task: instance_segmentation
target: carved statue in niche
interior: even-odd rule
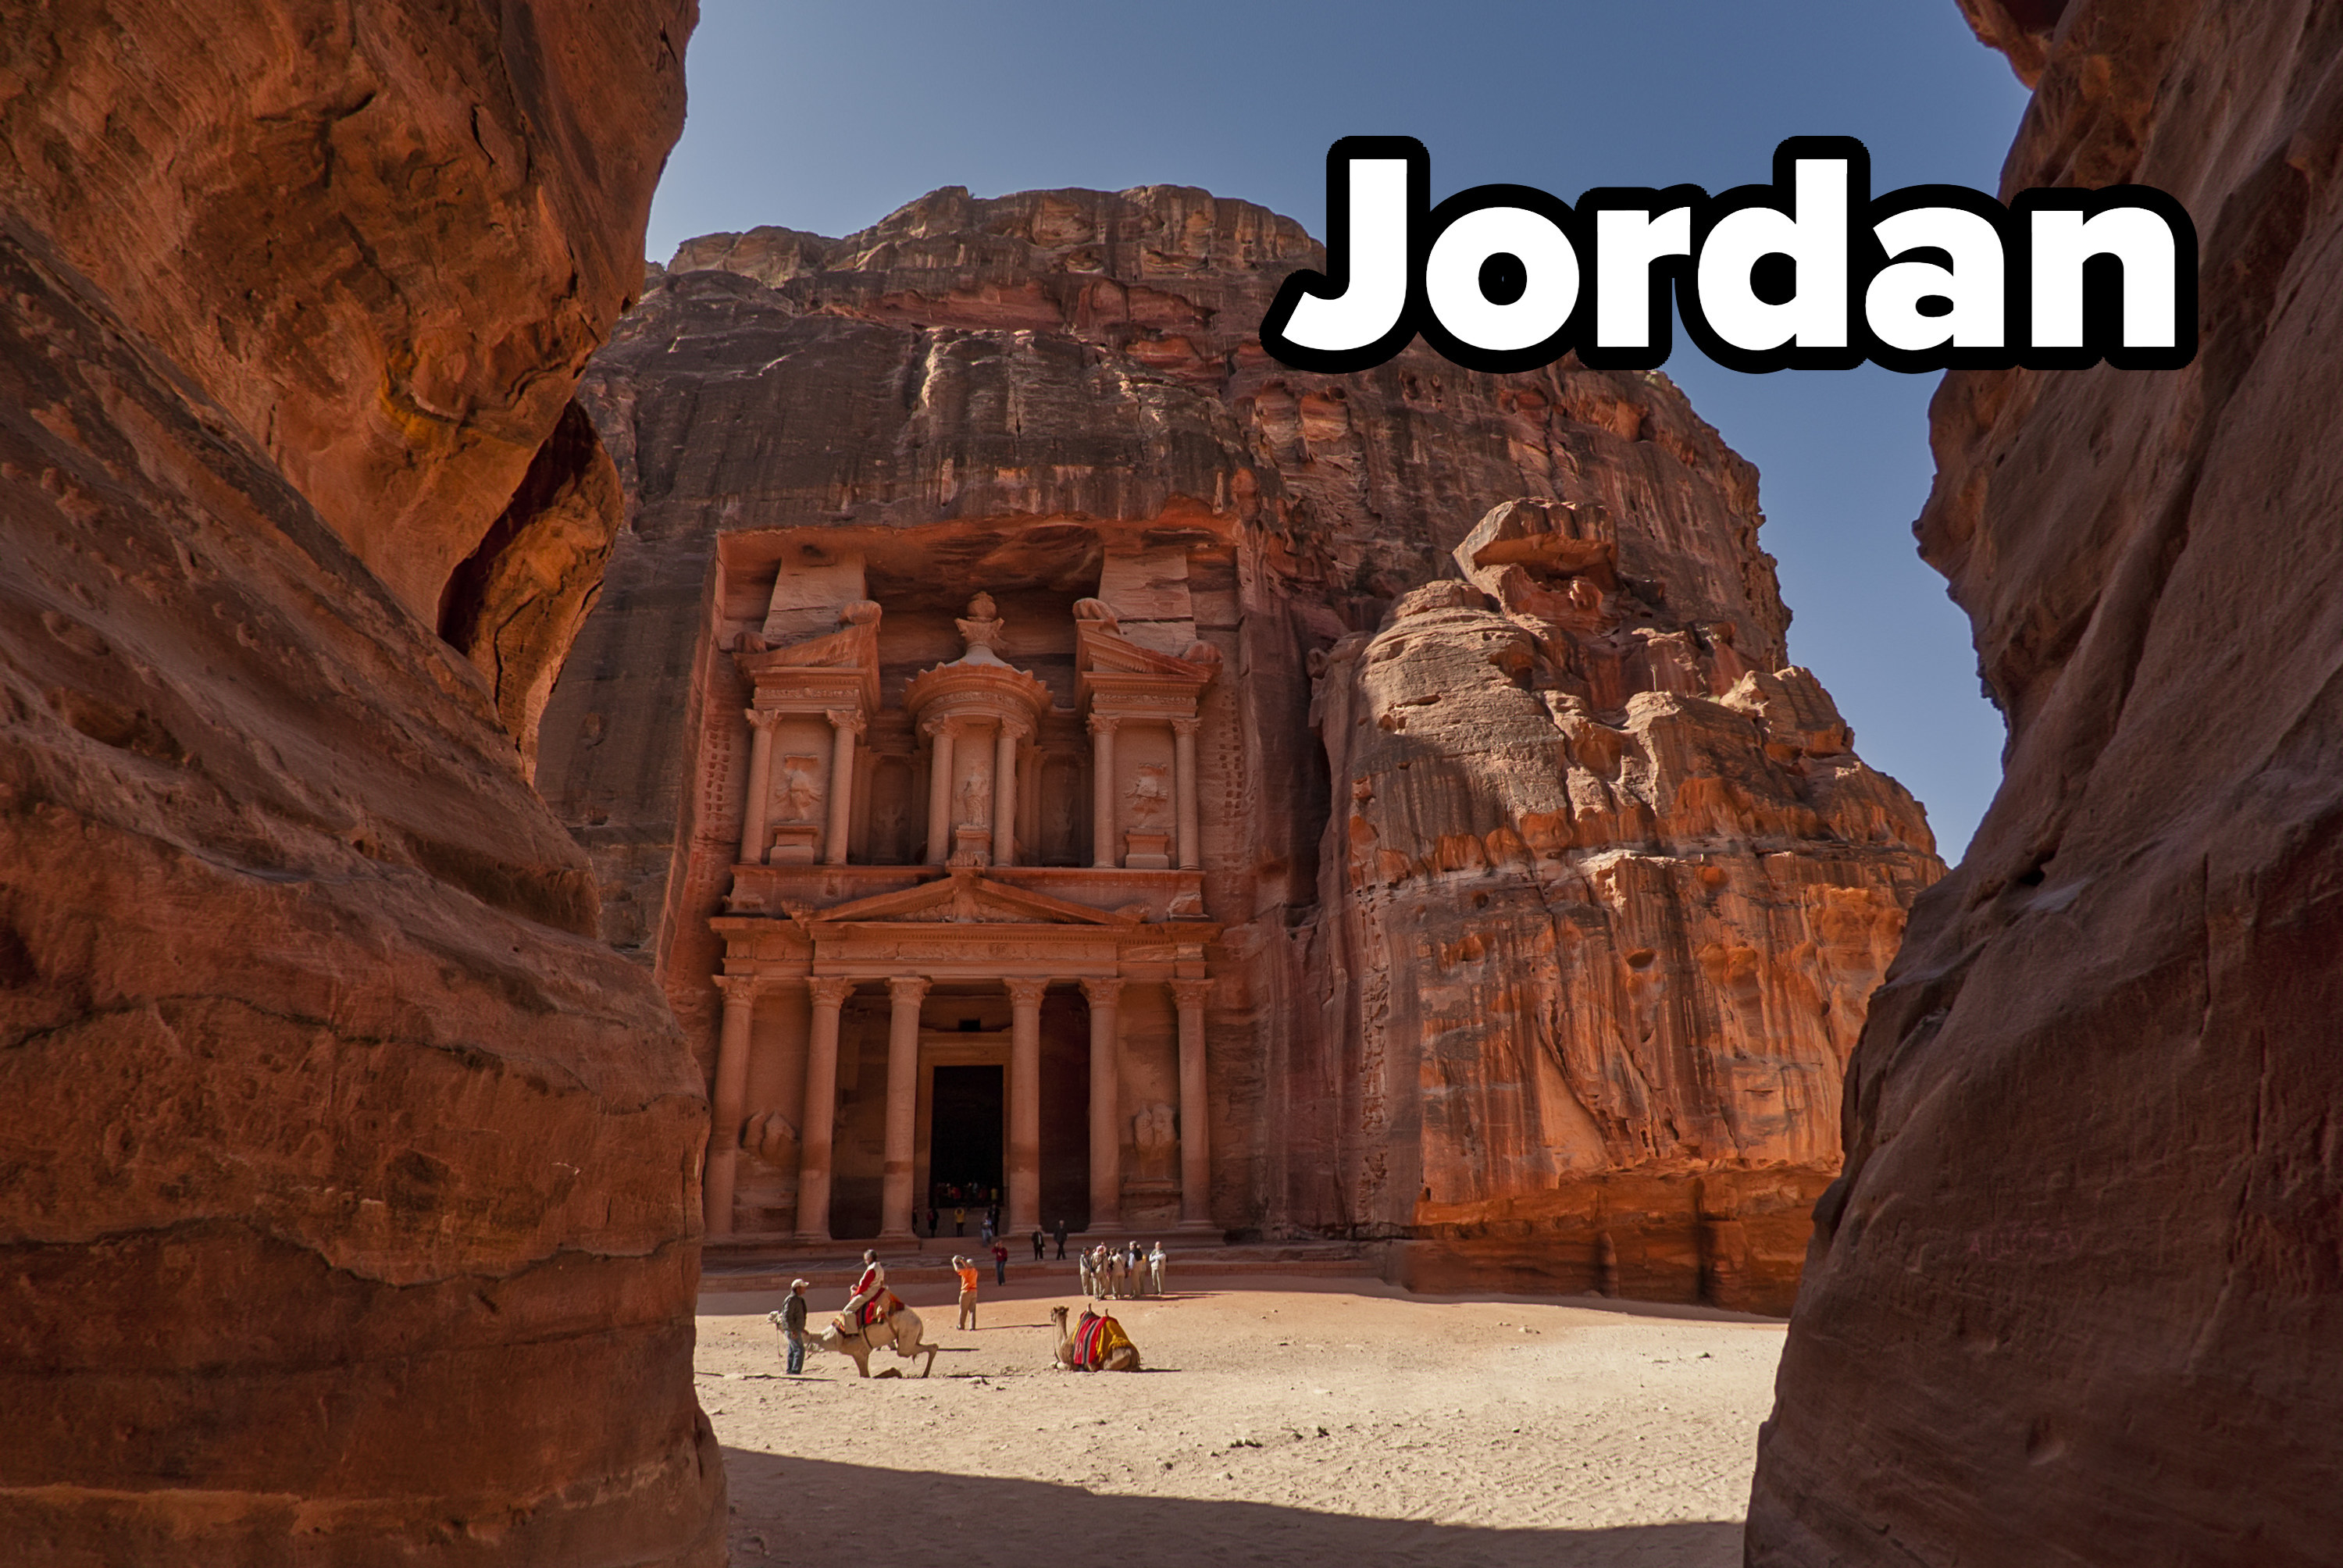
[[[816,772],[817,759],[809,756],[789,756],[782,758],[778,796],[783,809],[779,820],[789,822],[810,822],[815,820],[821,801],[822,785]]]
[[[1171,1105],[1158,1101],[1141,1110],[1132,1119],[1136,1174],[1141,1180],[1168,1180],[1174,1174],[1178,1151],[1175,1111]]]
[[[1171,787],[1168,769],[1159,764],[1147,764],[1137,768],[1129,793],[1129,819],[1136,826],[1151,828],[1161,825],[1169,817],[1171,809]]]
[[[879,864],[901,864],[909,862],[911,846],[909,841],[910,819],[908,777],[900,762],[883,762],[873,776],[870,825],[872,859]]]
[[[741,1146],[744,1151],[778,1169],[795,1171],[799,1151],[799,1134],[796,1126],[777,1111],[749,1117],[741,1126]]]
[[[1078,852],[1078,810],[1071,769],[1059,763],[1050,768],[1044,774],[1045,852],[1051,864],[1073,864]]]
[[[980,825],[988,821],[990,790],[980,767],[971,766],[963,775],[955,795],[956,815],[955,825]]]

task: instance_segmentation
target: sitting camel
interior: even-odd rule
[[[890,1311],[884,1316],[868,1324],[862,1334],[850,1334],[845,1313],[837,1314],[820,1336],[807,1336],[810,1347],[847,1355],[854,1361],[860,1377],[870,1378],[870,1356],[879,1348],[892,1348],[898,1356],[908,1360],[925,1354],[921,1376],[929,1377],[939,1345],[922,1341],[923,1326],[917,1314],[890,1293]],[[769,1314],[778,1322],[779,1313]]]
[[[1060,1341],[1054,1352],[1054,1365],[1061,1370],[1135,1372],[1141,1370],[1140,1353],[1115,1318],[1085,1311],[1079,1330],[1069,1326],[1070,1308],[1060,1304],[1050,1311]]]

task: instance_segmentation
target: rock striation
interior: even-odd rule
[[[1938,477],[1917,533],[1973,621],[1982,670],[2010,726],[2004,784],[1961,868],[1923,899],[1855,1055],[1846,1102],[1846,1173],[1825,1198],[1760,1455],[1747,1537],[1752,1564],[2329,1563],[2343,1534],[2334,1345],[2343,1332],[2343,1073],[2332,1043],[2343,936],[2333,891],[2343,873],[2335,661],[2343,642],[2343,547],[2333,500],[2343,480],[2334,247],[2343,234],[2343,35],[2312,6],[2075,4],[1978,8],[2036,92],[2004,170],[2005,188],[2141,181],[2179,197],[2201,235],[2200,355],[2183,371],[1956,372],[1931,411]]]
[[[1453,552],[1462,576],[1403,594],[1375,633],[1349,636],[1327,653],[1312,717],[1330,759],[1334,802],[1320,869],[1332,1098],[1320,1114],[1350,1212],[1424,1240],[1412,1271],[1423,1280],[1564,1272],[1556,1253],[1632,1294],[1694,1294],[1719,1305],[1781,1311],[1794,1291],[1808,1209],[1837,1161],[1834,1126],[1845,1063],[1916,893],[1939,873],[1921,813],[1907,793],[1855,757],[1849,730],[1809,671],[1747,668],[1729,622],[1679,624],[1653,586],[1619,576],[1617,522],[1599,507],[1514,500],[1491,511]]]
[[[1208,952],[1212,1217],[1226,1231],[1392,1238],[1403,1277],[1511,1279],[1785,1307],[1812,1197],[1835,1171],[1838,1070],[1912,895],[1939,870],[1917,807],[1859,761],[1820,687],[1787,664],[1785,611],[1758,535],[1756,477],[1663,377],[1557,365],[1519,376],[1472,375],[1419,349],[1359,376],[1312,377],[1268,360],[1255,331],[1279,281],[1322,254],[1289,219],[1192,188],[972,196],[947,188],[841,240],[772,227],[687,242],[594,361],[580,392],[627,489],[627,517],[599,598],[545,710],[537,782],[593,852],[613,941],[655,969],[711,1077],[721,1054],[724,945],[710,925],[738,901],[749,762],[741,639],[826,635],[851,600],[880,604],[882,686],[889,628],[935,622],[934,661],[958,650],[943,628],[982,588],[1019,628],[1091,621],[1219,670],[1197,709],[1202,909],[1220,930]],[[770,1124],[759,1096],[762,1045],[749,1054],[748,1126]]]
[[[614,472],[568,402],[576,373],[628,295],[653,176],[679,125],[688,4],[468,10],[270,5],[236,12],[125,0],[12,15],[0,53],[0,1539],[11,1562],[716,1563],[722,1559],[722,1473],[689,1381],[702,1094],[656,988],[600,942],[588,863],[528,787],[513,737],[548,680],[611,533]],[[495,656],[488,677],[435,634],[448,586]]]

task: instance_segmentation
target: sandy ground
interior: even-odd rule
[[[814,1352],[801,1379],[783,1376],[769,1294],[713,1294],[701,1298],[699,1393],[727,1451],[735,1566],[920,1560],[983,1567],[1291,1563],[1726,1568],[1737,1563],[1757,1424],[1768,1409],[1783,1324],[1699,1309],[1586,1303],[1586,1299],[1428,1299],[1353,1280],[1175,1281],[1172,1297],[1115,1305],[1146,1363],[1141,1374],[1076,1374],[1050,1371],[1049,1305],[1079,1300],[1038,1285],[987,1290],[976,1332],[955,1332],[952,1308],[934,1286],[906,1296],[943,1349],[930,1380],[882,1352],[872,1369],[907,1368],[904,1378],[857,1381],[850,1361]],[[817,1327],[840,1303],[811,1292]]]

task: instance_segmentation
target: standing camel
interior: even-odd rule
[[[1059,1370],[1131,1372],[1141,1371],[1139,1351],[1114,1318],[1085,1312],[1081,1334],[1069,1326],[1070,1309],[1062,1304],[1051,1309],[1051,1316],[1059,1339],[1052,1360]]]
[[[848,1356],[855,1362],[860,1377],[870,1378],[870,1357],[879,1348],[892,1348],[898,1356],[907,1360],[925,1355],[920,1376],[929,1377],[939,1345],[923,1342],[923,1326],[918,1315],[908,1306],[898,1304],[886,1317],[867,1325],[862,1335],[849,1334],[845,1314],[837,1315],[820,1336],[808,1340],[812,1347]]]

